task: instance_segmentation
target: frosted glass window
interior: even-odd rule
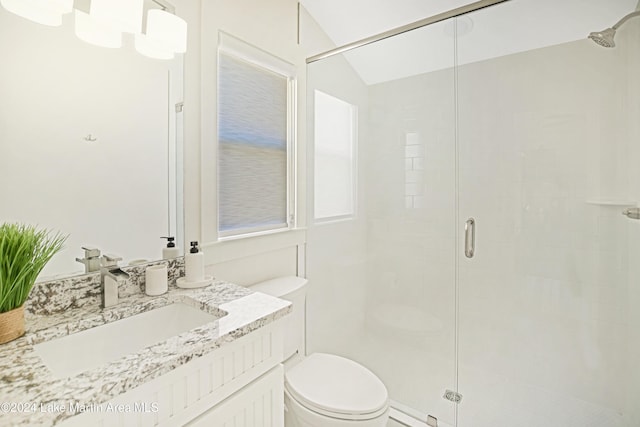
[[[357,125],[357,107],[337,98],[316,90],[315,94],[314,147],[314,217],[318,220],[338,219],[353,216],[355,209],[355,141]]]
[[[219,189],[219,235],[224,236],[287,227],[288,197],[287,183],[288,87],[289,77],[226,54],[220,53],[219,58],[218,92],[219,100],[218,114],[219,136],[218,175]]]

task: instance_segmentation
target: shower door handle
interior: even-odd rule
[[[473,258],[475,251],[475,222],[474,218],[469,218],[465,224],[465,256],[468,258]]]

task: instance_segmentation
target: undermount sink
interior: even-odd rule
[[[181,303],[175,303],[135,315],[113,322],[60,338],[34,345],[35,351],[54,375],[61,378],[75,375],[88,370],[93,369],[185,332],[219,319],[221,315],[213,315],[191,306]]]

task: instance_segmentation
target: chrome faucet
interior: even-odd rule
[[[104,254],[101,259],[102,265],[100,269],[101,275],[101,307],[104,308],[110,307],[118,304],[118,290],[119,284],[129,278],[129,274],[121,270],[117,263],[123,259],[119,256],[110,254]]]
[[[100,249],[94,247],[86,246],[81,247],[85,253],[85,258],[76,258],[76,261],[83,264],[85,268],[85,273],[95,272],[100,270],[101,266],[100,254]]]

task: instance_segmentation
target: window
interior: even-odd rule
[[[315,95],[314,164],[314,216],[316,220],[323,221],[340,219],[352,217],[355,212],[356,179],[355,174],[355,147],[357,124],[357,107],[320,91],[316,90]]]
[[[219,236],[223,237],[290,227],[291,203],[290,191],[293,127],[294,78],[291,66],[268,54],[229,37],[224,37],[219,51],[218,70],[218,226]]]

